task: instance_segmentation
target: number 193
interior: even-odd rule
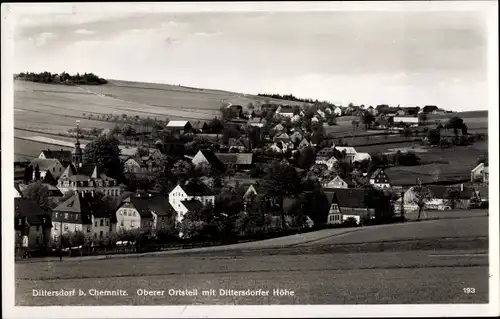
[[[466,294],[475,294],[475,288],[463,288],[463,292]]]

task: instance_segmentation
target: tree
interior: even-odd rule
[[[149,156],[149,149],[143,146],[139,146],[141,147],[138,147],[136,152],[136,156],[140,157]]]
[[[449,188],[447,191],[446,196],[447,194],[447,205],[448,205],[453,209],[457,208],[456,207],[456,206],[461,198],[461,193],[459,189],[455,188]]]
[[[437,129],[432,129],[428,131],[427,136],[428,139],[430,144],[433,145],[439,145],[441,140],[440,131]]]
[[[103,168],[105,173],[110,177],[120,179],[123,177],[123,168],[119,157],[121,152],[119,146],[119,142],[117,138],[111,135],[101,135],[85,146],[83,157],[84,163],[96,165]]]
[[[308,146],[298,153],[298,158],[297,163],[298,167],[302,168],[303,169],[308,169],[315,163],[316,153],[315,149],[310,146]]]
[[[172,169],[171,170],[172,173],[181,181],[185,181],[190,178],[194,170],[192,163],[184,160],[179,160],[174,164]]]
[[[50,208],[49,195],[49,188],[40,181],[38,181],[28,185],[23,191],[23,196],[36,202],[39,206],[41,208],[46,211]]]
[[[58,184],[57,183],[57,180],[55,179],[50,171],[51,170],[47,170],[45,175],[43,179],[43,182],[47,184],[54,185]]]
[[[28,166],[25,170],[24,173],[24,179],[23,179],[25,184],[26,184],[30,183],[33,179],[33,175],[34,171],[32,166]]]
[[[369,128],[375,120],[375,118],[373,114],[367,111],[366,110],[363,114],[362,119],[363,123],[365,126],[365,128]]]
[[[449,129],[453,129],[453,131],[456,138],[458,135],[458,131],[461,130],[467,132],[467,128],[462,118],[458,117],[459,116],[455,116],[448,120],[448,121],[445,126],[445,128]]]
[[[417,185],[412,187],[412,192],[413,196],[411,200],[414,204],[418,206],[418,215],[417,220],[420,220],[421,216],[422,211],[423,212],[426,205],[431,199],[432,201],[432,194],[429,188],[422,186],[420,180]]]
[[[293,197],[300,193],[301,189],[301,180],[296,171],[292,166],[283,163],[279,163],[270,166],[264,179],[268,187],[268,195],[279,200],[277,203],[281,217],[283,230],[286,226],[283,205],[284,197]]]

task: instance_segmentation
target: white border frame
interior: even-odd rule
[[[498,285],[499,281],[499,221],[498,178],[499,161],[498,156],[498,105],[498,1],[476,1],[366,2],[341,2],[303,2],[191,3],[128,3],[124,5],[109,3],[41,3],[14,4],[2,3],[2,39],[1,48],[2,70],[2,102],[1,131],[3,149],[2,156],[2,222],[2,269],[3,308],[6,318],[73,318],[77,313],[80,318],[115,317],[127,318],[148,317],[156,318],[165,317],[322,317],[339,316],[343,317],[446,316],[494,316],[499,314],[498,300],[500,300]],[[12,225],[13,200],[8,200],[11,195],[13,176],[12,164],[13,160],[13,73],[10,62],[13,57],[12,22],[19,13],[70,14],[75,8],[78,13],[103,12],[111,11],[121,13],[184,12],[220,12],[277,11],[285,12],[316,11],[480,11],[488,12],[489,20],[488,49],[489,91],[489,150],[490,172],[490,207],[496,210],[489,214],[489,260],[490,270],[489,293],[490,304],[474,305],[453,304],[431,305],[341,305],[231,306],[87,306],[84,311],[79,311],[77,307],[15,307],[13,290],[15,286],[14,274],[13,245],[14,232]]]

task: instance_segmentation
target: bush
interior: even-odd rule
[[[358,225],[357,221],[354,217],[350,217],[345,220],[344,219],[343,225],[349,227],[359,226]]]

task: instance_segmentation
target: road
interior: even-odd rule
[[[426,303],[488,303],[488,266],[487,217],[473,217],[456,220],[438,220],[400,225],[388,225],[345,230],[333,229],[275,240],[252,243],[179,252],[172,252],[137,258],[116,258],[105,260],[85,260],[66,262],[16,263],[16,304],[20,306],[77,305],[134,305],[247,304],[373,304]],[[80,289],[87,295],[63,297],[33,297],[33,290],[56,290],[61,289]],[[220,289],[264,291],[269,295],[249,296],[235,296],[221,295]],[[112,291],[118,289],[126,291],[124,296],[91,296],[91,289]],[[140,288],[164,295],[148,296],[137,295]],[[193,291],[193,295],[178,295],[186,289]],[[215,294],[203,295],[202,291],[216,290]],[[474,288],[474,293],[464,293],[464,288]],[[274,289],[280,289],[282,296],[272,294]]]

